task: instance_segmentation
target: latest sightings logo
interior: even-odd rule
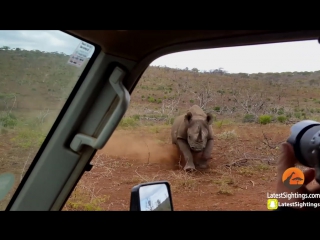
[[[294,167],[290,168],[289,168],[283,173],[282,177],[282,181],[287,188],[291,190],[295,190],[300,188],[303,185],[304,181],[304,175],[302,171],[298,168]]]
[[[268,199],[267,206],[268,209],[271,210],[276,210],[278,207],[278,200],[276,199]]]

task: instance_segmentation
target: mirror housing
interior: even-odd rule
[[[169,182],[165,181],[157,181],[155,182],[150,182],[137,185],[132,188],[131,192],[130,207],[130,211],[173,211],[173,206],[172,199],[171,190]]]

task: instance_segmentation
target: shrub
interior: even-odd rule
[[[34,147],[40,147],[45,139],[47,134],[38,129],[34,129],[26,127],[22,128],[19,128],[16,135],[12,138],[9,140],[17,146],[24,149],[30,149]]]
[[[217,121],[215,124],[217,128],[221,128],[223,123],[223,119],[222,121]]]
[[[287,118],[284,116],[278,116],[277,119],[280,123],[282,123],[286,122]]]
[[[231,130],[233,131],[226,131],[216,135],[218,139],[226,139],[224,140],[229,139],[233,139],[237,138],[237,134],[236,134],[235,130]]]
[[[250,123],[255,122],[255,116],[251,114],[246,114],[243,119],[243,122],[246,123],[246,122]]]
[[[136,120],[140,120],[140,115],[138,114],[136,114],[131,117]]]
[[[175,118],[174,117],[170,117],[172,118],[168,118],[166,121],[167,126],[168,125],[172,125],[174,121]]]
[[[119,127],[134,127],[138,125],[137,119],[136,119],[133,117],[126,117],[122,118],[122,119],[119,124]]]
[[[284,109],[282,108],[280,108],[277,113],[279,115],[283,115],[284,113]]]
[[[104,207],[102,207],[104,203],[109,201],[110,197],[109,195],[96,196],[94,197],[90,196],[90,192],[88,191],[81,190],[77,188],[76,188],[69,199],[68,200],[66,204],[66,207],[72,211],[102,211]]]
[[[152,97],[148,97],[148,101],[151,102],[156,102],[156,99]]]
[[[301,113],[299,112],[295,112],[294,116],[299,119],[301,118]]]
[[[6,128],[14,128],[17,124],[17,119],[13,114],[9,114],[5,116],[0,118],[0,125],[1,125]]]
[[[263,115],[259,117],[259,123],[264,125],[270,123],[271,121],[271,116],[267,115]]]
[[[218,106],[216,107],[214,107],[214,111],[219,112],[220,111],[220,107]]]

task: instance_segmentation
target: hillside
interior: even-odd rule
[[[21,50],[16,51],[4,50],[0,50],[0,70],[2,74],[0,76],[0,94],[1,98],[0,107],[0,111],[4,111],[6,107],[4,100],[7,95],[16,95],[16,100],[14,108],[17,111],[43,110],[48,108],[52,110],[60,110],[63,104],[72,90],[82,71],[83,71],[83,67],[79,68],[66,64],[69,58],[69,56],[63,54]]]
[[[246,74],[242,73],[236,74],[229,74],[223,71],[217,71],[201,73],[197,69],[185,70],[156,67],[149,67],[143,75],[133,94],[129,110],[126,115],[137,118],[155,120],[165,120],[182,112],[194,104],[202,105],[205,110],[214,113],[217,119],[231,119],[239,121],[255,121],[259,115],[266,114],[274,116],[283,115],[289,120],[295,120],[311,117],[318,117],[320,113],[320,71],[314,72],[298,72]],[[57,53],[48,53],[37,51],[10,51],[0,50],[0,71],[4,74],[0,75],[0,111],[5,109],[8,103],[7,99],[9,95],[16,95],[15,109],[20,111],[49,109],[54,110],[60,110],[83,70],[66,64],[69,56]]]
[[[206,111],[214,113],[218,120],[225,119],[248,122],[257,121],[258,116],[263,115],[271,115],[276,122],[278,116],[283,115],[287,121],[296,121],[306,118],[318,118],[320,113],[320,71],[314,72],[296,72],[256,74],[229,74],[222,72],[200,73],[195,70],[180,70],[167,68],[153,67],[149,67],[143,75],[132,96],[132,101],[127,116],[135,116],[136,118],[162,120],[186,111],[186,109],[195,104],[203,106]]]

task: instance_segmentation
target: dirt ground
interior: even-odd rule
[[[215,143],[209,169],[192,173],[185,173],[179,166],[179,155],[176,147],[170,143],[170,126],[156,127],[141,127],[137,129],[117,130],[103,149],[97,153],[92,163],[94,166],[91,171],[85,173],[66,205],[64,210],[129,210],[130,194],[133,186],[144,182],[165,180],[170,182],[174,207],[175,211],[228,210],[266,210],[267,192],[274,193],[274,181],[276,177],[275,164],[279,155],[279,144],[287,139],[290,132],[289,125],[271,125],[245,124],[243,125],[227,125],[214,128],[215,136]]]

